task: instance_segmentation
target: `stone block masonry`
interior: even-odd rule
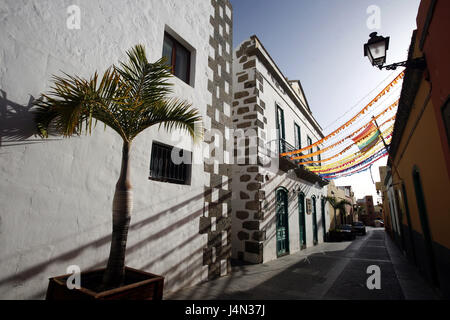
[[[235,52],[234,60],[235,76],[232,115],[233,126],[237,129],[243,129],[242,133],[236,132],[234,139],[234,153],[236,164],[233,168],[233,209],[232,236],[237,238],[233,240],[233,257],[239,259],[261,264],[263,257],[263,242],[265,238],[264,232],[260,230],[260,224],[264,217],[262,205],[265,195],[261,190],[264,183],[264,169],[261,165],[260,153],[265,144],[265,125],[267,121],[264,114],[266,104],[259,98],[264,86],[263,78],[256,69],[255,43],[252,39],[243,43]]]
[[[210,147],[209,161],[205,160],[204,170],[209,174],[210,180],[204,189],[205,209],[201,219],[199,232],[208,235],[207,245],[203,252],[203,265],[208,267],[208,279],[213,279],[231,272],[231,189],[229,185],[232,179],[230,163],[231,150],[226,150],[228,133],[232,126],[231,111],[232,97],[232,9],[229,0],[210,0],[213,10],[210,17],[211,31],[209,37],[210,55],[208,59],[208,66],[211,71],[208,80],[208,90],[212,95],[211,104],[207,105],[206,123],[210,123],[210,128],[206,128],[205,141]]]

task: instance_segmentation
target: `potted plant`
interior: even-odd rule
[[[172,85],[169,81],[172,75],[163,58],[153,63],[148,62],[144,47],[137,45],[127,52],[128,60],[106,70],[100,81],[96,71],[88,80],[67,74],[63,77],[54,76],[52,90],[35,101],[35,119],[40,137],[47,138],[51,133],[61,134],[65,137],[78,135],[84,131],[91,133],[93,120],[102,122],[114,130],[123,139],[121,171],[116,185],[112,208],[112,234],[109,258],[106,268],[81,274],[81,289],[67,289],[66,282],[68,275],[51,278],[47,292],[47,299],[162,299],[163,277],[126,267],[125,262],[125,253],[133,201],[132,185],[130,179],[130,155],[133,140],[139,133],[152,126],[159,125],[168,130],[183,129],[196,141],[202,139],[203,131],[200,113],[185,101],[169,97]]]

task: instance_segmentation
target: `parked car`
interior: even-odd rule
[[[347,224],[345,225],[341,225],[336,228],[337,229],[331,230],[329,232],[328,240],[332,242],[337,241],[344,241],[353,240],[357,237],[356,236],[354,232],[353,233],[352,226]]]
[[[384,221],[380,218],[376,218],[374,221],[375,228],[376,227],[384,227]]]
[[[357,221],[352,223],[352,229],[355,234],[360,235],[366,235],[366,228],[363,222]]]
[[[356,238],[356,234],[353,230],[352,225],[348,224],[345,224],[338,227],[338,231],[339,229],[342,235],[343,239],[344,240],[353,240]]]

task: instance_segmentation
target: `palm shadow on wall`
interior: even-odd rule
[[[42,143],[44,141],[37,136],[36,126],[34,121],[33,106],[34,97],[30,95],[27,105],[23,105],[15,102],[8,99],[7,94],[4,90],[0,90],[0,148],[16,146],[28,144]],[[30,139],[31,137],[36,135],[36,139]]]

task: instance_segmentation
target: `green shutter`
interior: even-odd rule
[[[285,140],[285,130],[284,115],[284,111],[278,105],[276,109],[277,125],[279,144],[279,152],[282,153],[286,152],[286,146],[284,142]]]
[[[295,133],[295,146],[297,149],[301,149],[301,133],[300,126],[296,123],[294,123]]]
[[[306,231],[305,204],[305,198],[303,194],[299,194],[298,199],[299,220],[300,238],[300,245],[301,249],[306,248]]]
[[[289,239],[288,216],[288,192],[283,188],[281,188],[276,191],[276,228],[277,252],[277,256],[281,256],[289,253]]]

